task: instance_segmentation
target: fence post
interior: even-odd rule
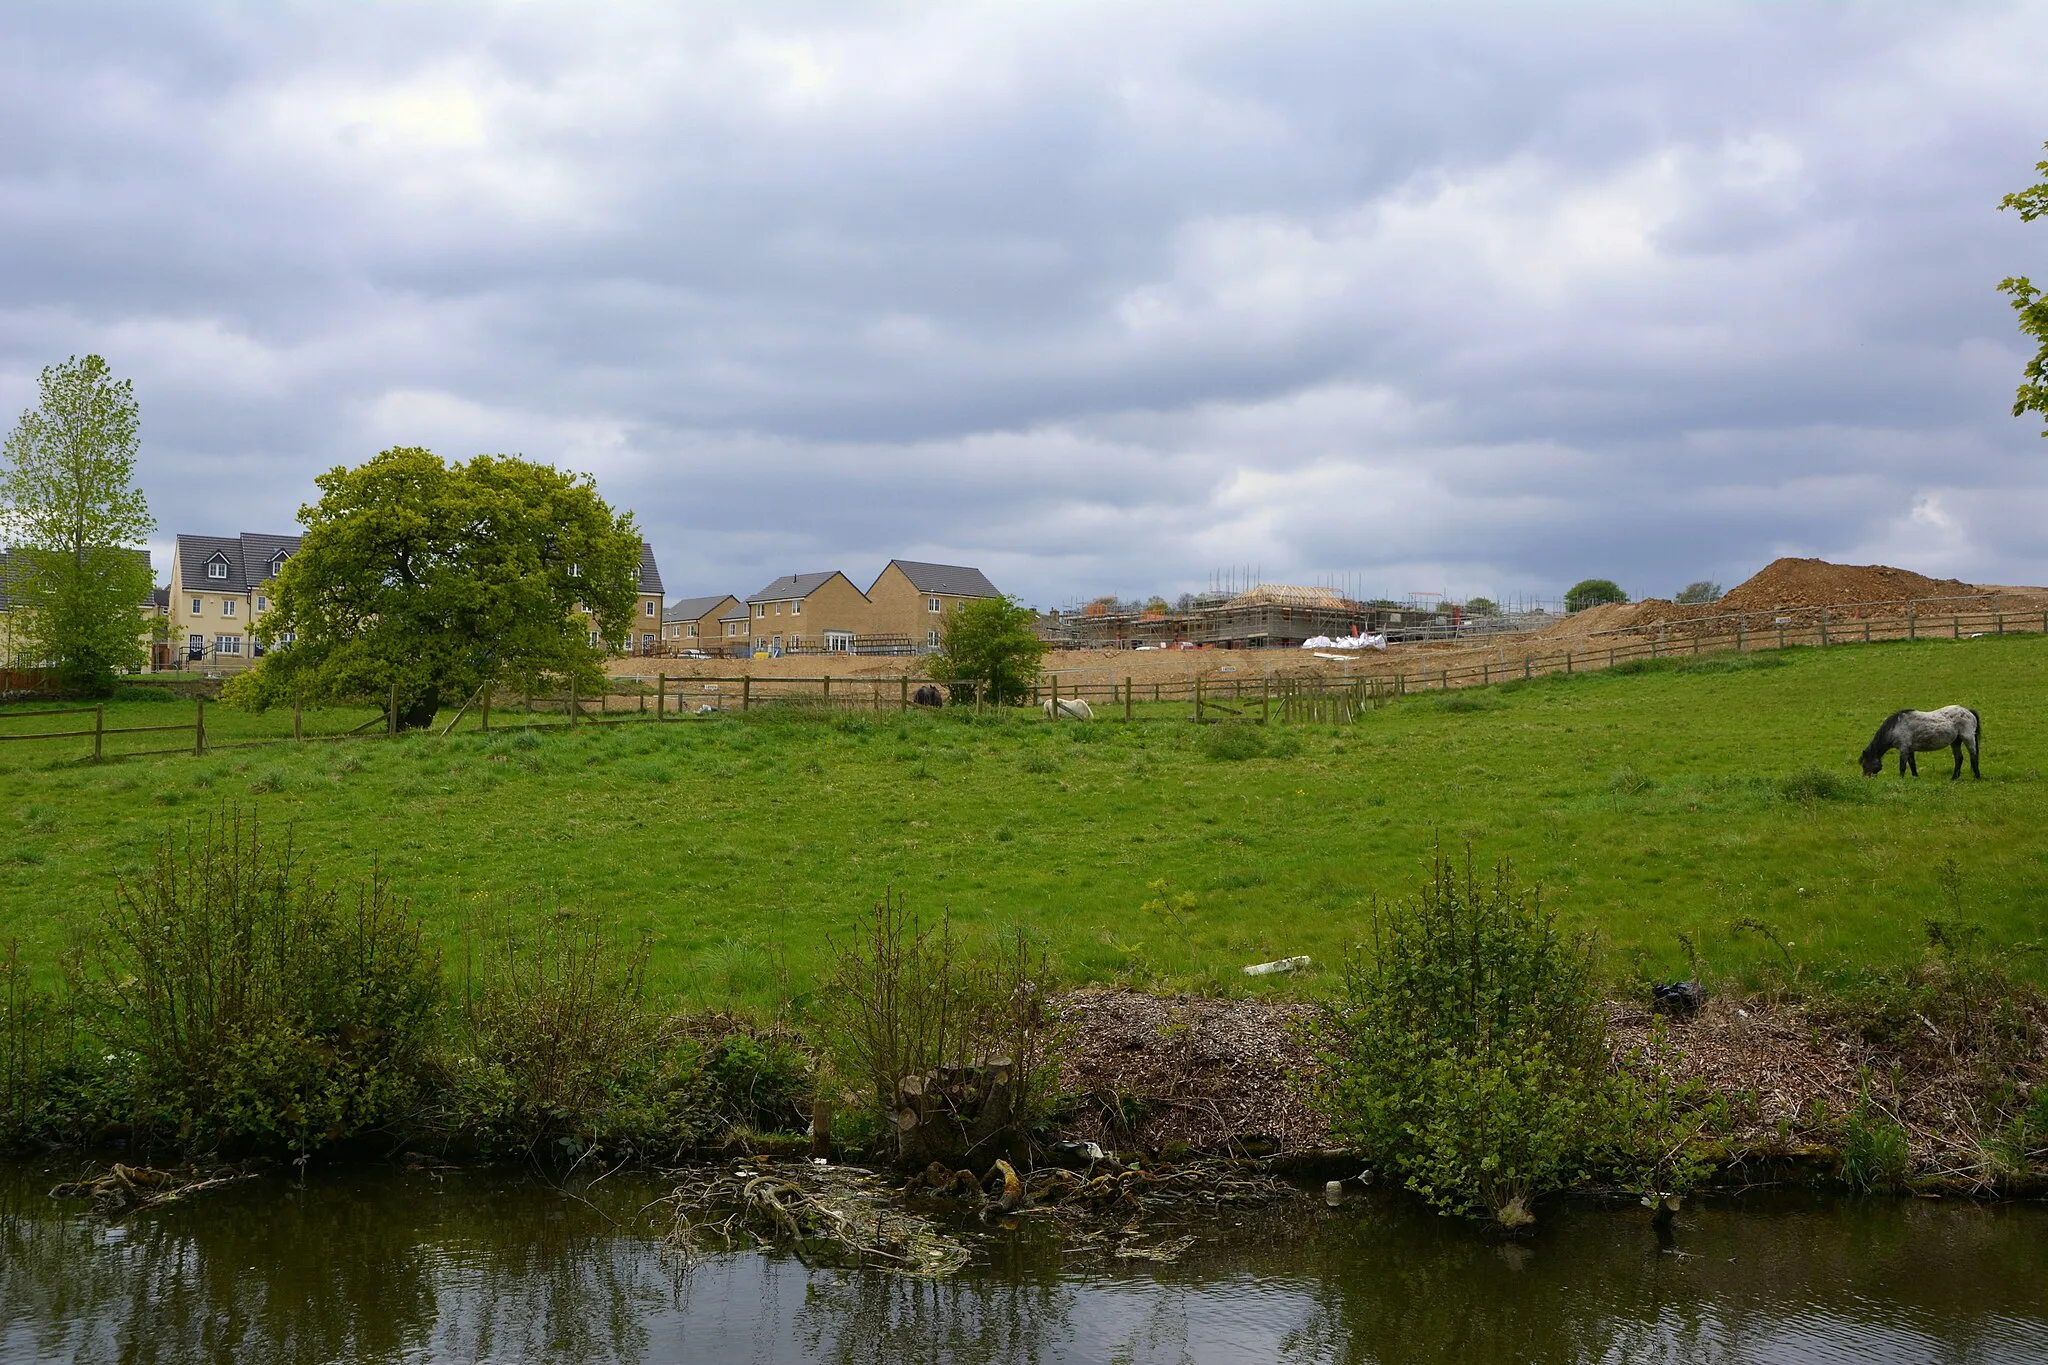
[[[571,728],[575,726],[578,712],[575,682],[573,677],[567,681],[566,704],[567,720]]]
[[[1908,635],[1909,641],[1917,641],[1917,625],[1916,614],[1909,604],[1907,616],[1908,622]],[[2048,616],[2043,618],[2048,621]]]
[[[1824,606],[1820,612],[1820,642],[1823,647],[1830,645],[1828,609]]]
[[[95,709],[95,722],[93,762],[98,763],[103,761],[104,703],[97,703]]]
[[[302,706],[300,701],[295,698],[293,713],[293,736],[295,741],[303,742],[302,719]]]
[[[1738,615],[1736,638],[1736,647],[1739,654],[1745,651],[1746,620],[1746,614]]]
[[[822,676],[822,699],[829,709],[831,678],[829,674]]]
[[[899,711],[907,711],[909,704],[909,696],[908,677],[907,673],[899,678]]]
[[[1133,719],[1133,678],[1127,675],[1124,686],[1124,717],[1127,723]]]
[[[1952,638],[1960,640],[1960,615],[1956,614],[1952,616]]]
[[[1261,724],[1267,726],[1270,722],[1271,676],[1262,677],[1261,694],[1261,701],[1262,705]]]
[[[494,689],[494,683],[486,683],[482,703],[480,718],[481,730],[487,733],[489,729],[490,706]]]
[[[204,713],[205,697],[195,696],[195,729],[194,752],[195,757],[203,756],[205,749],[205,730]]]
[[[398,684],[394,681],[390,686],[389,703],[387,714],[387,737],[395,737],[398,733]]]
[[[751,696],[751,675],[747,674],[742,676],[742,712],[750,710]]]
[[[1532,677],[1532,657],[1525,654],[1524,667],[1524,679],[1527,680]]]
[[[1564,655],[1565,663],[1565,671],[1570,675],[1573,671],[1573,656],[1571,651],[1567,650]]]
[[[665,710],[665,696],[666,674],[658,674],[656,717],[658,722],[664,718]]]
[[[2005,633],[2005,628],[2004,613],[2001,612],[1996,614],[1996,633],[2001,636]]]

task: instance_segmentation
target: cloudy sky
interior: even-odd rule
[[[1201,588],[1217,569],[1256,564],[1271,581],[1344,581],[1368,592],[1553,596],[1588,574],[1661,596],[1701,576],[1733,584],[1779,553],[1886,562],[1985,582],[2048,582],[2048,442],[2008,408],[2026,354],[1996,282],[2016,271],[2048,277],[2048,228],[1995,210],[2044,153],[2043,4],[1609,4],[745,3],[726,5],[10,5],[0,12],[0,413],[26,407],[42,364],[94,350],[135,383],[144,418],[143,481],[164,533],[288,529],[318,470],[410,443],[453,457],[505,450],[591,472],[651,538],[672,594],[754,589],[777,574],[841,566],[863,584],[891,556],[975,563],[1030,603]]]

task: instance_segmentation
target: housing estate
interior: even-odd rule
[[[834,571],[792,574],[780,577],[745,599],[744,635],[727,637],[745,640],[751,653],[850,652],[867,623],[871,602],[842,572]],[[729,629],[736,621],[729,614],[725,619]]]
[[[658,653],[663,624],[664,590],[658,565],[651,547],[643,542],[638,571],[637,585],[638,599],[633,620],[620,637],[609,642],[613,650],[626,654],[651,655]],[[604,644],[584,605],[578,601],[572,609],[587,631],[589,644],[594,647]]]
[[[272,602],[272,582],[301,544],[301,536],[245,532],[233,537],[178,534],[173,551],[168,592],[170,662],[226,673],[245,669],[263,652],[250,633]]]
[[[979,568],[892,559],[865,593],[840,570],[785,575],[740,601],[697,617],[699,648],[722,648],[729,655],[818,653],[905,654],[925,652],[939,645],[945,614],[973,600],[1000,595]],[[693,647],[670,635],[666,642],[672,647]]]

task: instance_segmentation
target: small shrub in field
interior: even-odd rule
[[[1656,789],[1657,784],[1653,779],[1631,767],[1622,767],[1610,777],[1609,789],[1612,794],[1623,796],[1636,796],[1646,794]]]
[[[1041,748],[1032,748],[1025,755],[1020,765],[1025,772],[1037,774],[1049,774],[1059,770],[1059,761],[1055,756]]]
[[[1805,804],[1843,799],[1851,793],[1851,781],[1842,774],[1817,766],[1808,766],[1783,779],[1779,785],[1780,794],[1789,799]]]
[[[728,1124],[764,1132],[787,1131],[801,1126],[809,1119],[805,1106],[810,1094],[810,1059],[790,1038],[739,1030],[724,1034],[704,1051],[704,1072],[712,1087],[721,1118]]]
[[[342,756],[336,765],[336,771],[345,774],[351,774],[361,772],[365,766],[360,754],[350,753]]]
[[[1263,756],[1266,751],[1265,737],[1258,727],[1246,725],[1219,724],[1206,728],[1202,741],[1203,752],[1211,760],[1225,762],[1242,761]]]
[[[1488,884],[1477,881],[1468,864],[1461,877],[1439,853],[1430,880],[1413,899],[1372,906],[1372,951],[1359,950],[1347,962],[1345,996],[1322,1013],[1318,1029],[1326,1070],[1321,1095],[1338,1135],[1444,1212],[1491,1217],[1510,1229],[1531,1221],[1533,1200],[1573,1180],[1596,1157],[1608,1120],[1609,1093],[1605,1025],[1588,953],[1564,937],[1530,891],[1516,887],[1504,863]]]
[[[255,819],[227,813],[185,839],[167,838],[137,882],[120,886],[94,937],[94,972],[85,984],[86,1012],[106,1051],[133,1063],[126,1116],[144,1137],[196,1151],[215,1147],[309,1151],[329,1141],[389,1126],[410,1112],[424,1089],[440,965],[406,906],[380,878],[360,882],[346,900],[300,867],[288,835],[278,848],[265,843]]]
[[[250,792],[256,794],[277,793],[285,790],[289,784],[289,778],[284,769],[277,767],[266,768],[249,786]]]

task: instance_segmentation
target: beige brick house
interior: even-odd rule
[[[665,608],[662,618],[662,644],[669,653],[687,650],[715,651],[724,649],[726,644],[724,618],[733,614],[743,623],[746,617],[743,604],[731,594],[681,599]]]
[[[634,617],[621,638],[611,642],[614,652],[634,655],[650,655],[655,653],[663,630],[664,592],[658,565],[651,547],[643,543],[638,572],[638,596]],[[581,602],[574,604],[573,612],[588,633],[589,642],[594,648],[601,643],[599,634]]]
[[[236,538],[179,534],[174,545],[168,591],[170,662],[178,667],[224,673],[246,670],[261,653],[249,632],[271,605],[271,584],[284,564],[299,549],[301,537],[244,532]]]
[[[856,636],[866,633],[871,609],[869,599],[843,573],[834,571],[783,576],[747,598],[743,604],[749,615],[742,622],[727,616],[726,625],[741,624],[746,634],[728,635],[728,642],[746,642],[754,653],[851,652]]]
[[[42,661],[18,656],[16,602],[16,580],[27,572],[23,557],[9,550],[0,550],[0,669],[35,666]],[[140,632],[146,649],[149,645],[153,622],[165,613],[164,589],[155,589],[140,610]],[[147,549],[132,549],[128,553],[137,556],[146,568],[151,566]],[[160,650],[149,650],[153,667]]]
[[[946,614],[973,600],[1001,595],[979,568],[899,560],[889,562],[866,594],[871,604],[867,635],[906,640],[911,647],[921,651],[937,647]]]

